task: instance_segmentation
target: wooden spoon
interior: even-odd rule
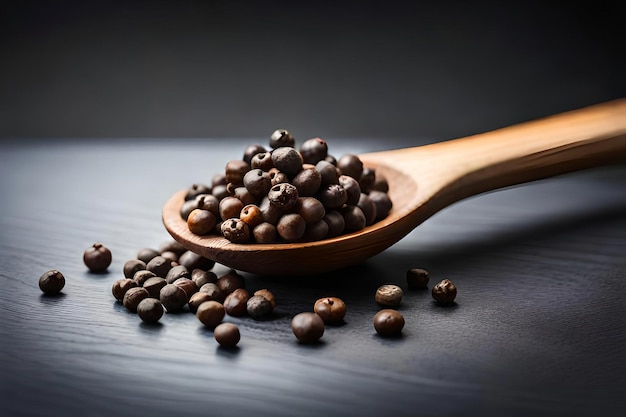
[[[421,223],[440,210],[464,198],[487,191],[587,168],[626,162],[626,99],[621,99],[469,137],[417,147],[362,154],[360,157],[366,166],[374,168],[387,178],[393,207],[387,218],[360,231],[321,241],[300,243],[252,244],[234,244],[220,236],[197,236],[190,232],[179,212],[184,201],[185,191],[176,192],[166,203],[163,209],[163,223],[173,238],[192,251],[232,268],[257,274],[294,275],[315,274],[357,264],[381,252],[401,239]]]

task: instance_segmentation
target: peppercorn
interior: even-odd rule
[[[308,344],[317,342],[324,334],[324,322],[320,316],[312,312],[303,312],[294,316],[291,322],[292,331],[300,343]]]
[[[457,289],[455,285],[448,279],[444,279],[435,285],[432,290],[432,295],[435,300],[438,304],[446,306],[453,304],[457,294]]]
[[[190,250],[185,250],[179,257],[178,263],[183,266],[187,268],[188,271],[192,271],[195,269],[209,270],[215,265],[215,261],[204,257]]]
[[[427,285],[429,281],[429,271],[419,268],[412,268],[406,271],[406,277],[408,288],[413,290],[422,289],[427,289]]]
[[[244,316],[247,312],[247,302],[249,298],[249,294],[247,290],[243,288],[238,288],[226,296],[223,305],[226,312],[228,314],[231,316]]]
[[[283,172],[290,178],[294,176],[302,169],[303,161],[302,157],[298,151],[292,147],[283,146],[273,150],[271,156],[274,167]]]
[[[373,324],[376,331],[380,336],[387,337],[399,336],[400,335],[405,323],[404,317],[397,310],[391,309],[382,309],[374,317]]]
[[[312,138],[304,141],[300,147],[300,152],[303,158],[304,163],[312,164],[316,164],[320,161],[326,159],[328,152],[328,146],[327,142],[320,138]]]
[[[375,301],[380,305],[386,307],[397,307],[401,302],[403,295],[403,291],[399,286],[391,284],[387,284],[379,287],[376,292],[375,297]]]
[[[160,299],[160,291],[167,283],[165,279],[161,277],[154,276],[149,278],[143,283],[143,287],[147,290],[151,298]]]
[[[143,285],[147,279],[157,276],[152,272],[147,270],[140,270],[135,273],[132,279],[137,283],[137,286],[143,286]]]
[[[234,243],[242,243],[246,242],[250,240],[250,228],[244,221],[239,218],[231,218],[224,221],[221,226],[221,232],[224,237],[230,241]]]
[[[216,326],[214,330],[214,338],[222,347],[227,348],[233,348],[239,343],[240,339],[240,332],[238,326],[232,323],[225,322],[227,323],[222,323]]]
[[[275,149],[281,147],[291,147],[295,146],[295,138],[285,129],[277,129],[271,134],[269,142],[270,148]]]
[[[101,243],[94,243],[93,245],[85,250],[83,256],[83,260],[85,264],[91,272],[98,273],[105,272],[110,265],[112,261],[112,255],[110,250]]]
[[[154,323],[158,322],[163,315],[164,309],[160,301],[154,298],[145,298],[139,302],[136,309],[137,313],[141,320],[147,323]]]
[[[138,304],[144,299],[149,297],[149,293],[145,288],[141,287],[134,287],[127,290],[124,296],[123,300],[123,304],[128,310],[132,312],[136,312]]]
[[[182,310],[185,305],[188,301],[187,295],[183,289],[178,286],[174,284],[167,284],[161,288],[159,295],[159,299],[163,306],[164,306],[168,313],[176,312]]]
[[[57,270],[50,270],[41,275],[39,279],[38,284],[42,292],[48,295],[53,295],[57,294],[61,292],[65,285],[65,278],[63,274]]]
[[[183,265],[178,265],[171,268],[167,273],[164,278],[165,278],[168,284],[173,283],[180,278],[191,278],[191,275],[188,269]]]
[[[334,324],[342,322],[346,313],[346,305],[340,298],[334,297],[325,297],[317,300],[314,305],[314,312],[319,315],[326,324]]]
[[[256,320],[261,320],[269,317],[273,310],[272,304],[266,297],[259,295],[254,295],[248,299],[246,304],[246,308],[249,316]]]
[[[212,300],[211,296],[208,293],[204,292],[195,292],[190,298],[188,302],[188,305],[191,312],[196,313],[199,306],[201,304],[206,301],[208,301]]]
[[[201,323],[210,328],[214,328],[221,323],[225,315],[225,311],[223,305],[216,301],[210,300],[212,301],[206,301],[199,305],[196,312],[196,316]]]
[[[146,270],[146,263],[140,260],[136,259],[132,259],[124,263],[123,269],[123,273],[126,278],[133,278],[135,273],[140,270]]]
[[[253,293],[253,296],[261,296],[267,299],[270,303],[272,307],[273,310],[276,306],[276,302],[275,297],[273,293],[267,289],[259,289]]]
[[[124,279],[119,279],[114,282],[112,286],[112,292],[117,301],[122,302],[124,297],[125,293],[131,288],[137,287],[137,282],[130,278],[122,278]]]

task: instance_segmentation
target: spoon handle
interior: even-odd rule
[[[464,138],[413,148],[382,152],[378,160],[412,176],[418,185],[418,197],[415,203],[420,206],[433,197],[440,201],[435,205],[440,208],[459,200],[483,192],[587,168],[626,162],[626,99],[620,99]]]

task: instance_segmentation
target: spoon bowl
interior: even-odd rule
[[[387,179],[389,186],[388,194],[394,206],[387,217],[359,231],[324,240],[303,243],[235,244],[218,235],[199,236],[190,232],[180,213],[186,193],[185,189],[176,193],[164,204],[162,217],[164,225],[173,238],[190,250],[226,266],[239,270],[261,275],[307,275],[321,273],[358,264],[390,247],[435,213],[460,200],[487,191],[592,167],[626,162],[626,99],[621,99],[473,136],[417,147],[376,152],[359,155],[365,166],[373,168]]]

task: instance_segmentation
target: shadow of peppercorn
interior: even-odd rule
[[[165,327],[161,322],[150,323],[142,322],[139,325],[140,329],[144,332],[148,332],[153,333],[162,331]]]
[[[242,349],[238,346],[231,346],[233,347],[218,345],[215,351],[218,356],[231,360],[237,359]]]
[[[62,299],[68,295],[63,292],[59,292],[61,293],[51,294],[46,294],[44,293],[40,295],[40,301],[46,304],[53,302],[52,300],[55,300]]]

